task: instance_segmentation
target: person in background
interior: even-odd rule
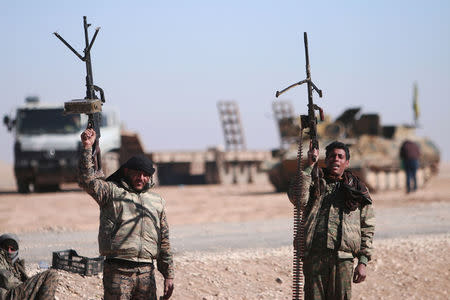
[[[405,140],[402,145],[400,149],[400,155],[406,175],[406,192],[408,193],[413,192],[417,190],[417,183],[416,172],[419,167],[420,149],[417,143],[409,140]]]
[[[24,260],[19,258],[19,249],[18,238],[12,234],[4,234],[0,236],[0,300],[21,300],[25,299],[30,300],[40,300],[55,299],[56,288],[58,284],[58,278],[56,270],[51,269],[35,275],[31,277],[28,277],[25,270],[25,264]]]

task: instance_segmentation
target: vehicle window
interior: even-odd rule
[[[63,115],[63,108],[60,109],[27,109],[19,110],[17,114],[17,131],[22,134],[42,134],[46,133],[57,134],[75,133],[81,131],[81,122],[79,114],[75,114]]]

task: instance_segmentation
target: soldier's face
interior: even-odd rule
[[[6,249],[8,252],[8,253],[12,253],[16,251],[17,251],[13,246],[9,245],[8,245]]]
[[[9,243],[5,242],[5,243],[1,245],[1,248],[8,252],[9,253],[13,253],[17,250],[15,246]]]
[[[124,167],[124,172],[126,177],[127,177],[129,182],[135,190],[140,191],[142,191],[147,184],[148,184],[150,180],[150,176],[146,173],[142,171],[125,168]]]
[[[344,172],[345,169],[349,166],[349,162],[346,157],[346,154],[344,149],[333,149],[328,155],[325,160],[326,165],[327,169],[331,175],[335,177],[340,178]]]

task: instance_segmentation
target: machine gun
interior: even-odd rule
[[[94,163],[94,167],[96,171],[101,171],[101,156],[99,144],[100,132],[101,116],[102,106],[105,101],[103,89],[93,84],[93,80],[91,60],[90,51],[101,27],[96,28],[92,39],[89,43],[88,31],[88,27],[92,24],[88,24],[86,16],[83,17],[84,27],[85,43],[84,56],[82,56],[68,43],[56,32],[53,34],[79,58],[86,63],[86,97],[83,99],[78,99],[70,101],[64,103],[64,114],[74,114],[84,113],[88,115],[88,123],[87,128],[91,128],[95,130],[96,134],[96,140],[92,148],[92,155]],[[97,97],[96,92],[100,92],[100,99]]]
[[[308,115],[300,115],[301,124],[297,158],[297,170],[292,193],[295,205],[294,210],[294,241],[293,276],[293,300],[303,299],[304,291],[303,263],[305,246],[304,227],[304,217],[305,205],[300,201],[304,193],[303,188],[303,179],[302,172],[303,168],[302,153],[302,135],[303,129],[309,128],[308,132],[311,142],[310,149],[319,149],[319,143],[317,137],[317,118],[315,112],[317,109],[320,114],[320,120],[324,120],[323,110],[313,102],[313,89],[322,97],[322,91],[316,87],[311,78],[309,59],[307,33],[304,31],[305,58],[306,60],[306,79],[293,84],[282,90],[276,92],[276,98],[293,87],[307,82],[308,96]],[[320,193],[319,182],[319,170],[316,164],[312,172],[312,176],[315,188],[314,189],[315,193]],[[313,161],[317,162],[317,157],[313,156]]]

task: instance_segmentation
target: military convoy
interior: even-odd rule
[[[18,191],[23,194],[32,191],[57,190],[61,183],[77,182],[77,172],[78,152],[81,146],[80,135],[87,125],[87,116],[81,114],[63,115],[63,105],[41,103],[37,97],[27,97],[24,105],[18,106],[13,114],[4,116],[4,123],[8,129],[14,133],[14,170]],[[119,166],[119,156],[121,148],[121,133],[119,117],[117,111],[113,109],[109,109],[102,112],[102,164],[106,175],[112,172]]]
[[[281,137],[281,147],[271,152],[240,149],[224,151],[218,148],[212,148],[205,151],[185,151],[177,152],[163,151],[145,153],[154,161],[157,168],[156,182],[162,185],[187,184],[207,184],[264,183],[267,177],[277,191],[286,191],[296,168],[298,135],[300,128],[289,103],[280,102],[273,107]],[[18,191],[22,193],[57,190],[62,183],[77,182],[77,154],[81,146],[79,138],[87,123],[87,116],[83,114],[63,115],[63,106],[41,103],[37,97],[28,97],[24,105],[18,106],[13,116],[4,116],[4,123],[10,131],[14,131],[14,169]],[[341,140],[350,146],[351,154],[350,168],[366,183],[372,192],[405,188],[405,174],[398,154],[402,142],[407,139],[417,142],[421,149],[420,169],[417,174],[419,187],[425,184],[430,177],[437,173],[440,156],[438,148],[428,138],[416,136],[414,126],[381,126],[379,114],[360,114],[360,108],[350,108],[332,122],[328,116],[318,125],[317,130],[320,141],[320,165],[324,166],[325,146],[333,140]],[[108,106],[102,113],[102,123],[101,154],[103,171],[107,176],[113,172],[132,155],[146,152],[137,133],[124,131],[121,127],[117,111]],[[303,147],[305,154],[309,142],[307,134],[304,134]],[[220,119],[229,123],[229,117],[224,116],[222,110]],[[229,135],[225,135],[225,139],[232,140]],[[224,103],[219,103],[218,107],[223,107]]]
[[[360,108],[348,109],[333,122],[323,119],[323,110],[312,102],[312,91],[317,92],[321,98],[323,93],[311,81],[306,31],[304,35],[307,78],[275,93],[277,97],[293,87],[308,83],[308,115],[295,120],[292,105],[287,102],[277,101],[273,107],[281,137],[281,148],[272,152],[272,159],[268,151],[247,151],[238,105],[233,101],[220,101],[217,105],[225,139],[225,151],[215,148],[203,151],[161,152],[146,153],[153,161],[157,167],[156,181],[161,184],[226,184],[262,182],[266,169],[270,181],[278,191],[286,191],[296,170],[300,122],[306,130],[311,130],[312,145],[316,148],[319,137],[323,159],[324,146],[333,140],[340,140],[350,145],[352,156],[350,168],[374,191],[401,188],[406,183],[398,155],[401,143],[407,138],[420,144],[422,152],[418,174],[418,186],[422,185],[437,171],[440,157],[438,149],[429,139],[416,136],[414,126],[381,126],[379,116],[375,114],[364,114],[357,118]],[[86,97],[66,102],[64,106],[40,103],[38,97],[28,97],[24,105],[17,108],[14,116],[4,116],[4,125],[15,134],[14,151],[14,169],[18,192],[23,193],[44,190],[57,190],[62,182],[77,182],[77,168],[78,152],[81,146],[80,134],[87,126],[96,130],[97,138],[93,148],[94,170],[102,170],[107,177],[132,155],[145,152],[137,134],[122,131],[117,111],[107,106],[106,110],[101,109],[105,100],[103,89],[94,84],[90,52],[99,30],[99,26],[89,42],[88,33],[89,25],[85,15],[83,21],[85,40],[83,56],[55,31],[55,36],[86,64]],[[322,123],[316,125],[315,110],[320,110]],[[305,134],[303,149],[308,149],[309,140]]]
[[[80,134],[86,127],[88,119],[85,114],[77,114],[63,115],[64,109],[62,105],[49,104],[41,103],[37,97],[28,97],[24,105],[17,107],[14,114],[5,116],[4,123],[15,135],[14,148],[14,170],[18,192],[25,193],[32,191],[56,191],[62,183],[77,182],[77,174],[78,152],[81,146],[80,139]],[[144,153],[155,162],[157,172],[155,178],[155,182],[162,185],[199,184],[242,184],[268,181],[266,174],[261,167],[263,162],[270,159],[270,151],[236,150],[224,151],[219,148],[211,148],[204,151],[166,151],[146,152],[138,134],[122,129],[117,110],[107,106],[102,110],[100,147],[103,173],[107,176],[113,172],[132,155]]]
[[[418,187],[423,186],[429,178],[437,173],[440,157],[439,150],[430,139],[416,135],[414,126],[403,125],[399,126],[381,126],[379,114],[360,114],[360,108],[350,108],[332,122],[328,116],[317,127],[318,134],[320,141],[320,156],[319,165],[324,166],[325,146],[332,141],[339,140],[349,145],[351,153],[350,169],[365,182],[372,192],[404,188],[406,180],[399,154],[402,142],[407,139],[417,142],[420,146],[421,150],[420,167],[417,173]],[[277,191],[287,191],[292,176],[295,174],[297,162],[298,135],[300,128],[298,123],[291,113],[292,109],[284,103],[273,107],[276,116],[282,142],[282,148],[273,151],[273,159],[267,167],[270,182],[274,185]],[[304,159],[309,145],[308,135],[304,134],[303,139]]]

